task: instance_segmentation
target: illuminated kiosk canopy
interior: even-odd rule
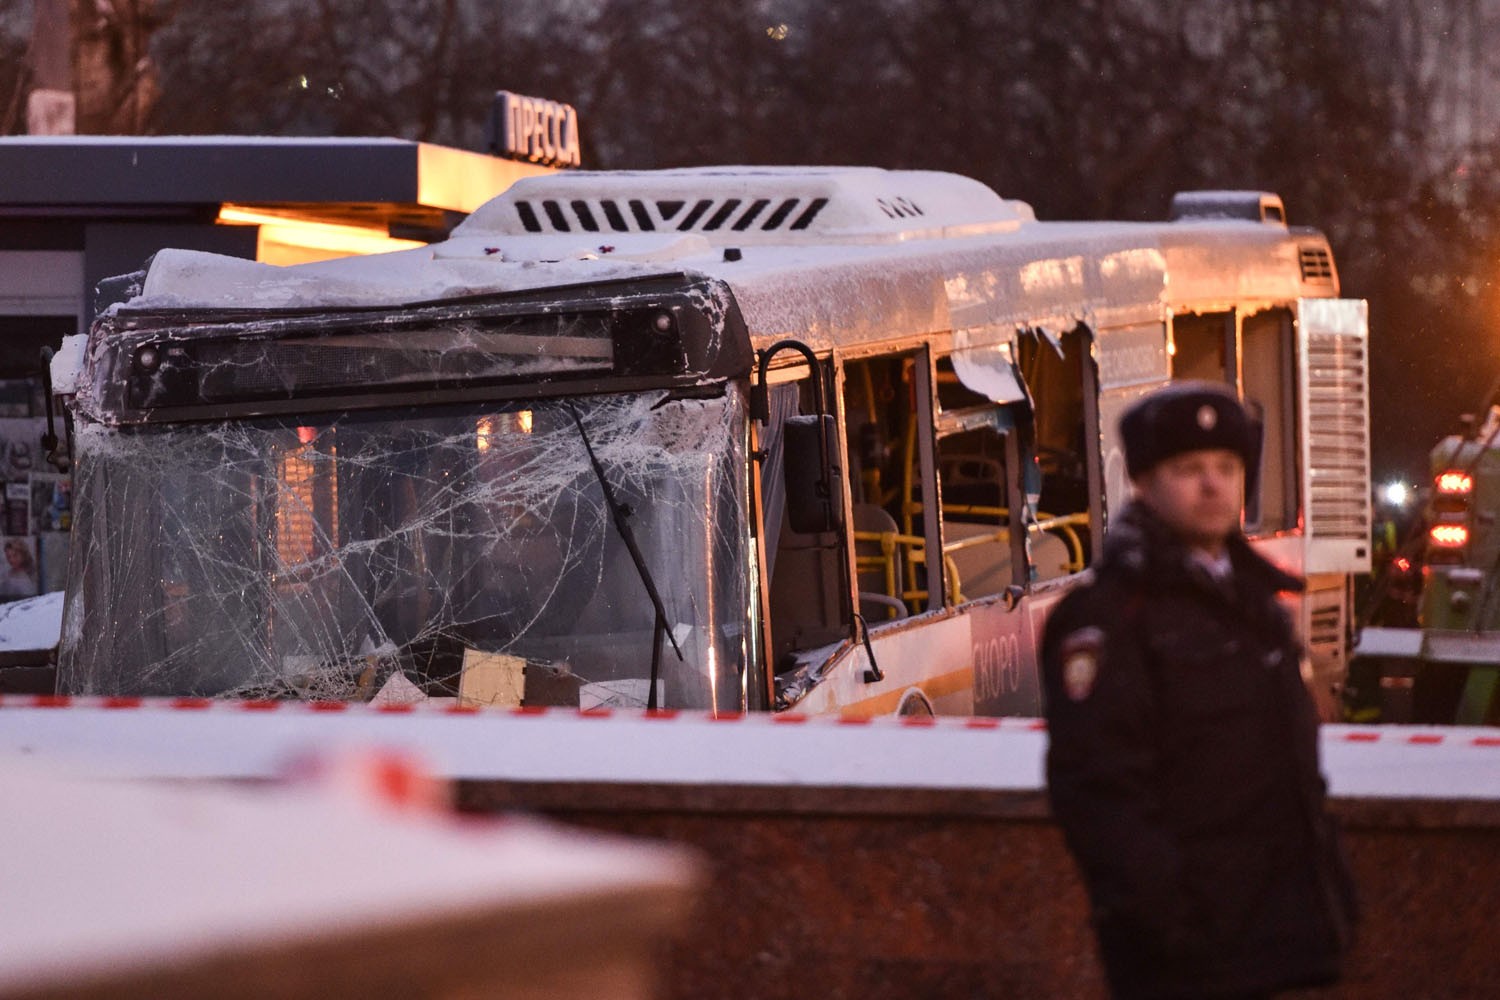
[[[183,226],[201,226],[207,230],[255,226],[255,258],[270,263],[297,263],[402,248],[443,238],[454,223],[522,177],[552,172],[548,167],[448,147],[391,138],[280,138],[239,136],[142,137],[122,136],[0,137],[0,227],[24,225],[30,233],[45,225],[58,232],[72,225],[177,226],[163,245],[193,245]],[[143,253],[111,264],[100,277],[139,266]],[[13,249],[26,249],[18,237],[8,241]],[[217,243],[203,248],[226,253]]]

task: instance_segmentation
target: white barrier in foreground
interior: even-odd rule
[[[466,823],[422,801],[423,776],[395,759],[369,754],[336,760],[328,773],[257,788],[81,779],[35,762],[0,759],[0,887],[0,996],[193,996],[370,997],[398,982],[425,995],[643,999],[652,977],[650,963],[662,939],[685,924],[705,876],[700,862],[686,850],[513,819]],[[0,724],[6,735],[35,728],[45,715],[6,709]],[[139,711],[131,716],[160,723],[171,715]],[[48,725],[72,725],[55,711]]]
[[[1042,789],[1046,732],[1040,721],[1025,719],[882,719],[858,722],[831,717],[761,714],[714,718],[704,714],[662,712],[416,708],[393,711],[364,705],[123,699],[66,699],[8,696],[0,699],[0,757],[20,755],[94,776],[174,779],[276,777],[300,757],[372,746],[399,748],[414,753],[438,776],[481,780],[1023,791]],[[1482,728],[1329,725],[1322,732],[1323,764],[1334,796],[1350,798],[1500,799],[1500,729]]]

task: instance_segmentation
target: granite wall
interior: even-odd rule
[[[1083,889],[1039,794],[982,792],[464,783],[460,803],[471,811],[529,810],[582,826],[694,845],[710,860],[715,877],[691,931],[665,958],[669,996],[683,1000],[717,999],[972,997],[1102,998],[1106,995],[1088,929]],[[1500,995],[1500,808],[1490,803],[1336,801],[1363,896],[1365,919],[1344,985],[1308,996],[1348,998],[1474,998]]]

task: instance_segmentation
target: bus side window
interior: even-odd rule
[[[1294,528],[1297,522],[1297,464],[1295,415],[1292,403],[1295,381],[1292,316],[1289,309],[1274,308],[1241,318],[1237,337],[1235,312],[1173,315],[1172,320],[1173,342],[1172,375],[1173,379],[1200,379],[1226,383],[1240,390],[1242,400],[1262,420],[1264,437],[1258,489],[1245,497],[1245,528],[1251,534],[1270,534]],[[1242,373],[1242,384],[1236,385],[1236,371]]]
[[[1038,528],[1064,539],[1071,553],[1063,571],[1076,572],[1088,566],[1101,543],[1102,499],[1099,450],[1097,380],[1090,354],[1091,333],[1081,325],[1059,336],[1043,331],[1028,331],[1018,342],[1021,373],[1031,393],[1035,409],[1034,449],[1041,475],[1039,493],[1031,499]],[[1047,579],[1056,574],[1052,566],[1036,564],[1036,579]],[[1028,496],[1034,486],[1027,484]]]
[[[1020,466],[1014,406],[1003,406],[963,383],[950,356],[936,362],[937,392],[939,406],[937,456],[938,476],[941,489],[944,557],[949,571],[948,588],[955,603],[1004,592],[1010,586],[1027,580],[1024,548],[1011,537],[1012,511],[1020,512],[1024,503],[1011,474]]]
[[[1235,315],[1232,311],[1199,314],[1187,313],[1173,315],[1171,320],[1172,340],[1171,366],[1173,380],[1197,380],[1234,383]]]
[[[811,380],[805,379],[772,385],[769,395],[771,417],[761,434],[761,447],[768,454],[762,469],[762,513],[765,533],[766,575],[770,585],[769,606],[771,626],[772,662],[783,670],[790,654],[835,643],[848,634],[842,547],[837,533],[804,533],[793,531],[787,512],[783,444],[783,428],[788,417],[817,412]]]
[[[1248,406],[1257,411],[1263,422],[1263,444],[1257,495],[1246,497],[1246,531],[1266,535],[1293,529],[1297,525],[1298,485],[1294,392],[1293,318],[1290,309],[1274,308],[1244,318],[1241,333],[1243,396]]]
[[[844,405],[855,564],[861,612],[870,623],[906,617],[936,604],[927,593],[920,461],[918,453],[918,355],[904,354],[849,361],[844,367]]]

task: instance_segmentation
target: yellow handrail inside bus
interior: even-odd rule
[[[1069,573],[1081,571],[1085,565],[1085,556],[1083,543],[1075,528],[1079,526],[1088,527],[1088,514],[1080,512],[1066,515],[1055,515],[1038,512],[1037,519],[1030,526],[1030,531],[1051,531],[1059,535],[1069,547],[1070,557],[1068,564]],[[943,516],[962,515],[994,518],[997,522],[1009,520],[1009,508],[987,505],[965,504],[942,504]],[[910,505],[912,513],[920,513],[923,507],[920,501]],[[966,539],[957,545],[967,547],[976,544],[975,539]],[[981,541],[997,541],[1002,539],[991,536],[981,536]],[[953,544],[945,545],[945,551],[953,551]]]
[[[1069,557],[1062,567],[1066,573],[1076,573],[1085,568],[1085,556],[1083,542],[1074,527],[1087,524],[1087,514],[1071,514],[1060,516],[1042,515],[1040,520],[1028,525],[1028,531],[1037,533],[1048,531],[1060,537],[1068,548]],[[1010,538],[1009,526],[1001,526],[987,533],[950,541],[944,543],[945,556],[968,549],[987,545],[1008,543]],[[982,511],[970,508],[966,513],[980,513]],[[1003,509],[989,508],[989,513],[999,510],[1003,513]]]
[[[1088,513],[1082,512],[1064,515],[1053,515],[1039,513],[1035,522],[1030,526],[1031,530],[1052,531],[1062,536],[1069,547],[1071,557],[1067,567],[1070,572],[1079,572],[1085,568],[1085,556],[1083,544],[1075,528],[1077,526],[1087,527],[1089,522]]]
[[[922,538],[915,533],[916,518],[925,509],[922,501],[914,499],[917,472],[916,451],[916,421],[910,421],[906,429],[904,448],[900,512],[902,533],[893,537],[911,553],[905,564],[904,597],[927,596],[926,590],[917,587],[916,566],[923,561],[921,550]],[[1029,531],[1048,531],[1060,536],[1068,547],[1069,559],[1066,568],[1070,573],[1083,571],[1086,564],[1085,549],[1077,528],[1088,528],[1088,512],[1059,515],[1038,512],[1035,521],[1029,525]],[[949,581],[947,589],[954,603],[958,603],[960,592],[956,568],[947,553],[971,546],[1008,540],[1007,528],[999,528],[996,534],[961,540],[944,546],[944,559]],[[1003,507],[969,504],[943,504],[943,517],[958,515],[992,517],[999,521],[1009,520],[1009,510]],[[886,571],[888,584],[896,572],[893,559]],[[867,569],[878,568],[870,564]]]
[[[856,572],[876,570],[882,572],[885,584],[885,594],[916,606],[918,601],[924,606],[929,596],[928,589],[915,586],[915,567],[925,564],[925,540],[921,537],[897,532],[855,531],[853,535],[855,542],[870,542],[880,545],[880,554],[855,555]],[[948,593],[953,603],[959,603],[956,566],[945,556],[945,565],[948,571]],[[895,555],[900,548],[906,565],[911,571],[911,584],[898,586]],[[895,609],[888,609],[887,617],[896,617]]]
[[[919,536],[899,532],[855,531],[853,535],[855,542],[873,543],[879,547],[879,554],[855,555],[856,573],[878,571],[882,573],[885,595],[899,599],[915,607],[928,601],[928,589],[916,586],[915,568],[925,563],[925,540]],[[1069,550],[1068,572],[1080,572],[1085,566],[1084,546],[1075,528],[1088,525],[1087,513],[1076,513],[1062,516],[1043,515],[1028,527],[1032,531],[1051,531],[1063,539]],[[1002,526],[990,533],[944,543],[943,551],[948,597],[952,604],[963,603],[967,598],[963,595],[960,575],[952,554],[974,547],[1009,542],[1009,527]],[[976,505],[955,505],[955,512],[1003,517],[1007,515],[1006,509]],[[898,581],[896,555],[899,550],[910,575],[907,581]],[[886,618],[897,618],[897,611],[889,607]]]
[[[854,531],[853,536],[857,547],[860,542],[872,542],[879,545],[880,554],[855,555],[856,573],[874,570],[883,571],[885,596],[904,599],[898,586],[895,554],[899,545],[908,544],[914,539],[894,532]],[[897,617],[896,608],[888,608],[885,615],[889,618]]]

